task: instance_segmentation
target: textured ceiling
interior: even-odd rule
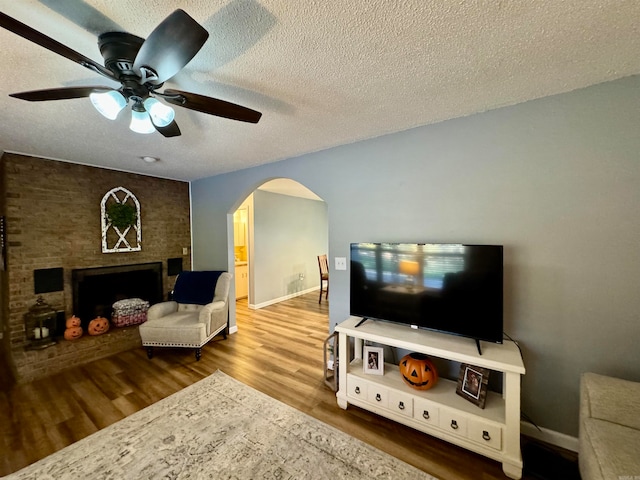
[[[190,180],[267,163],[339,145],[563,92],[614,79],[640,73],[639,0],[499,0],[475,1],[453,0],[209,0],[167,1],[145,0],[0,0],[0,10],[102,64],[95,37],[105,31],[121,30],[145,37],[176,8],[182,8],[211,33],[208,41],[192,61],[165,86],[235,102],[264,113],[258,124],[246,124],[176,107],[176,119],[182,131],[181,137],[165,138],[157,133],[142,135],[131,132],[123,112],[114,122],[105,119],[93,109],[88,99],[29,102],[8,97],[9,93],[66,86],[115,85],[89,70],[0,28],[0,108],[4,117],[0,125],[0,149],[44,157],[176,179]],[[161,158],[157,163],[146,163],[139,158],[147,155]]]

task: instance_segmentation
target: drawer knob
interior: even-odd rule
[[[375,399],[380,402],[381,400],[381,395],[378,393],[377,392]]]
[[[429,412],[427,410],[423,410],[423,414],[422,415],[424,419],[428,420],[430,417]]]
[[[404,402],[400,401],[398,407],[400,410],[404,410],[405,408]]]
[[[455,430],[457,430],[459,427],[456,420],[452,420],[451,423],[451,428]]]
[[[482,438],[486,441],[490,441],[491,439],[489,432],[485,430],[483,430]]]
[[[360,394],[360,390],[359,386],[356,386],[355,391],[356,394]]]

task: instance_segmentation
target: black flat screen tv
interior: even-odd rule
[[[350,315],[366,319],[383,320],[437,331],[495,343],[502,343],[503,335],[503,246],[496,245],[377,243],[352,243],[350,249]]]

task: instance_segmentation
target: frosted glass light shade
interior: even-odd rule
[[[149,114],[154,125],[161,127],[166,127],[175,119],[175,111],[170,107],[164,104],[155,98],[149,96],[143,103],[145,108]]]
[[[133,108],[132,113],[130,127],[131,130],[137,133],[144,134],[153,133],[155,130],[148,113],[145,111],[137,111]]]
[[[118,113],[126,106],[127,102],[124,96],[119,91],[114,90],[102,93],[91,93],[89,97],[96,110],[108,119],[113,120],[117,117]]]

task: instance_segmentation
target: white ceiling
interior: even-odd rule
[[[99,116],[87,99],[29,102],[8,97],[9,93],[66,86],[113,85],[88,69],[0,28],[0,108],[4,117],[0,125],[0,149],[8,151],[176,179],[191,180],[271,162],[356,141],[534,99],[640,73],[639,0],[489,0],[485,1],[445,0],[180,0],[0,0],[0,10],[102,64],[95,37],[105,31],[124,30],[145,38],[175,8],[182,8],[209,31],[211,37],[189,65],[164,85],[241,104],[264,113],[258,125],[232,121],[176,107],[176,118],[183,135],[166,139],[159,134],[141,135],[130,132],[124,111],[114,122]],[[146,163],[140,157],[148,155],[161,158],[157,163]]]

